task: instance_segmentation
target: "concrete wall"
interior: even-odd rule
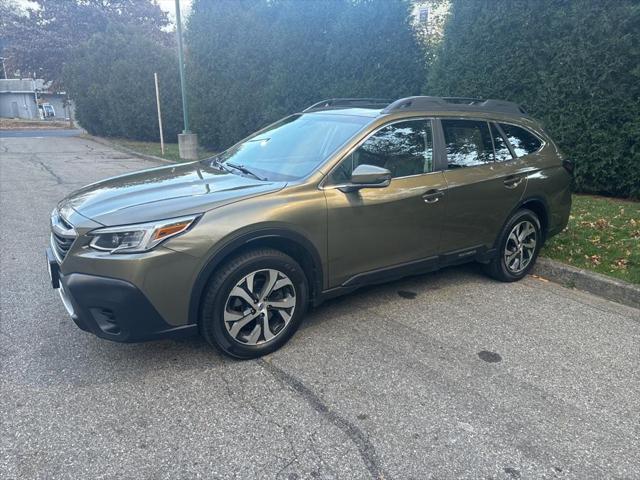
[[[0,118],[10,118],[39,119],[39,113],[36,107],[34,93],[4,92],[0,92]],[[57,94],[39,94],[40,103],[50,103],[53,107],[55,111],[55,118],[62,120],[68,118],[67,111],[64,106],[65,95]],[[17,106],[11,104],[15,102]],[[16,117],[16,108],[18,114]]]
[[[17,113],[17,118],[32,119],[37,119],[39,116],[35,102],[35,98],[33,93],[0,92],[0,117],[9,118],[16,118],[16,111]]]

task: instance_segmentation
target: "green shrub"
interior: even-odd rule
[[[76,48],[64,70],[64,83],[75,104],[76,119],[90,134],[142,140],[157,140],[159,136],[153,72],[158,72],[165,139],[174,141],[182,126],[182,115],[179,92],[178,62],[174,51],[129,28],[121,27],[110,27],[106,32],[96,34],[88,41]]]
[[[578,191],[620,196],[640,196],[640,3],[636,0],[618,0],[614,2],[597,2],[590,0],[501,0],[481,1],[453,0],[451,11],[440,52],[430,70],[426,89],[429,94],[501,98],[520,102],[535,117],[539,118],[567,156],[576,163],[575,186]]]
[[[324,98],[337,97],[385,97],[394,98],[419,93],[426,74],[423,54],[408,24],[409,2],[402,0],[332,0],[308,2],[288,0],[195,0],[186,33],[188,50],[187,71],[193,127],[203,143],[215,149],[230,145],[256,129]]]

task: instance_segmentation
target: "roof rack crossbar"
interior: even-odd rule
[[[397,100],[386,107],[382,113],[389,113],[401,110],[408,111],[429,109],[443,111],[476,111],[492,113],[503,113],[516,114],[524,116],[528,113],[517,103],[502,100],[484,99],[464,97],[445,97],[423,96],[415,96]]]
[[[483,102],[483,99],[471,97],[442,97],[442,101],[443,100],[448,103],[459,104],[464,104],[471,105]]]
[[[326,99],[316,103],[306,108],[303,112],[317,111],[325,109],[348,108],[379,108],[381,109],[386,107],[394,101],[394,100],[377,98],[333,98],[329,99]]]

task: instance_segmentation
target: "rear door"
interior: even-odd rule
[[[509,214],[516,206],[523,195],[526,185],[526,176],[530,169],[526,163],[514,157],[499,129],[493,124],[485,120],[455,119],[443,119],[440,122],[444,139],[447,163],[444,173],[447,183],[447,213],[442,225],[441,249],[444,254],[465,250],[464,254],[480,253],[485,249],[492,248],[498,234]]]

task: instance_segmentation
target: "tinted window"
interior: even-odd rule
[[[496,127],[493,123],[490,128],[494,144],[495,153],[496,161],[504,161],[511,160],[513,157],[503,137]]]
[[[378,166],[389,170],[394,178],[421,174],[431,172],[433,167],[433,148],[431,122],[427,120],[413,120],[415,121],[398,122],[383,128],[367,139],[360,147],[347,157],[337,169],[332,174],[332,183],[344,183],[349,181],[352,171],[359,165],[365,164]]]
[[[500,126],[504,132],[508,140],[512,146],[517,157],[520,157],[535,152],[540,149],[542,142],[533,134],[522,128],[506,124],[500,124]]]
[[[367,117],[325,114],[305,114],[289,116],[268,129],[241,142],[216,157],[219,161],[245,166],[261,176],[271,180],[290,180],[308,175],[357,132],[372,120]]]
[[[458,168],[480,165],[494,161],[493,147],[489,128],[487,122],[482,121],[462,120],[442,120],[442,125],[444,133],[447,154],[448,168]]]

